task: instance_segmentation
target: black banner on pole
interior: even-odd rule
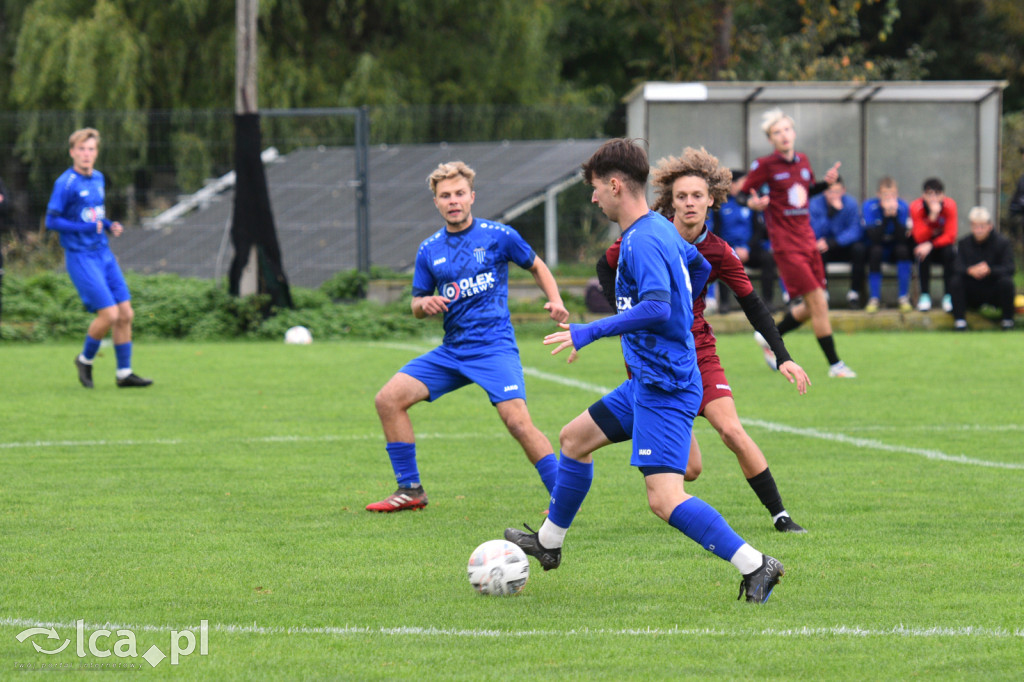
[[[235,114],[235,163],[236,181],[231,233],[234,254],[229,273],[229,293],[239,295],[241,277],[254,246],[257,254],[258,292],[270,295],[272,304],[278,307],[292,307],[292,300],[282,261],[261,153],[260,116],[253,114]]]

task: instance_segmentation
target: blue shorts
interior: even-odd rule
[[[591,417],[602,431],[607,439],[613,443],[625,442],[632,439],[634,407],[634,389],[632,380],[626,380],[619,386],[589,407],[588,411]]]
[[[492,404],[519,398],[525,400],[525,381],[518,349],[488,347],[462,350],[443,345],[414,359],[398,370],[424,383],[428,387],[430,401],[474,382],[486,391]]]
[[[697,380],[684,389],[668,392],[630,380],[625,382],[589,408],[590,415],[611,442],[633,441],[631,464],[649,473],[668,471],[684,473],[688,460],[693,422],[700,408],[703,392],[698,373],[694,372]]]
[[[91,313],[130,300],[130,293],[115,257],[108,247],[91,251],[65,251],[66,269],[84,305]]]

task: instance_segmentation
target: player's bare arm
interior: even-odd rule
[[[537,256],[529,270],[533,276],[538,286],[544,293],[548,300],[544,307],[549,313],[552,320],[564,324],[569,318],[569,312],[565,307],[559,292],[556,280],[541,258]]]

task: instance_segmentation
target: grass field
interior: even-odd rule
[[[746,428],[766,453],[790,513],[811,532],[801,536],[777,534],[730,454],[702,418],[694,427],[704,449],[704,474],[687,489],[717,507],[745,540],[785,562],[787,575],[763,607],[737,601],[737,571],[655,518],[646,507],[641,476],[628,466],[628,445],[599,451],[594,486],[567,539],[561,568],[544,574],[536,564],[523,594],[512,598],[480,597],[466,582],[465,565],[472,549],[512,525],[540,523],[547,499],[538,478],[476,386],[412,410],[430,505],[425,511],[373,516],[362,508],[395,488],[373,406],[374,392],[408,359],[433,345],[431,341],[319,343],[299,348],[276,343],[136,344],[135,369],[157,382],[150,390],[117,390],[109,347],[97,362],[95,391],[80,388],[71,362],[78,345],[6,345],[0,349],[0,679],[42,670],[125,668],[174,679],[720,679],[1020,679],[1024,654],[1024,453],[1024,347],[1020,333],[866,333],[838,337],[839,353],[861,375],[855,381],[831,380],[812,336],[803,330],[786,337],[791,350],[815,383],[805,397],[765,368],[749,334],[721,337],[718,343]],[[621,354],[612,340],[589,346],[575,365],[548,356],[535,329],[519,336],[534,420],[549,437],[622,378]],[[187,650],[190,635],[196,650],[153,667],[141,656],[152,648]],[[55,638],[39,632],[17,639],[27,629],[53,627]]]

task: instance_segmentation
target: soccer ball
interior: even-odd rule
[[[313,340],[310,332],[305,326],[295,326],[287,329],[285,336],[285,343],[295,345],[307,345],[311,344]]]
[[[529,565],[527,556],[518,546],[505,540],[491,540],[480,545],[472,553],[468,563],[468,576],[470,584],[481,594],[490,595],[513,595],[522,591],[527,581],[529,573]]]

